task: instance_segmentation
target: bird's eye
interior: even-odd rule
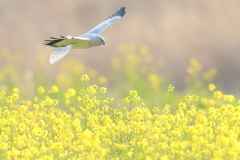
[[[105,45],[105,42],[102,38],[101,40],[103,45]]]

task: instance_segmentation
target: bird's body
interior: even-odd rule
[[[45,40],[45,45],[48,45],[54,48],[49,61],[51,65],[57,61],[67,54],[71,49],[79,49],[92,48],[90,47],[105,45],[105,41],[103,37],[99,35],[100,33],[110,25],[114,23],[122,17],[123,17],[126,12],[124,7],[121,8],[121,9],[98,25],[88,32],[78,37],[69,36],[65,37],[61,36],[61,38],[55,38],[51,37],[50,36],[51,40]]]

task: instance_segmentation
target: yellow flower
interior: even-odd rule
[[[0,100],[5,98],[6,94],[4,91],[1,91],[0,94]]]
[[[132,156],[134,153],[131,151],[127,152],[127,154],[129,157],[133,157]]]
[[[197,75],[200,70],[201,70],[202,66],[200,62],[199,63],[198,59],[194,58],[191,58],[190,61],[190,65],[187,69],[188,74],[193,75]]]
[[[174,90],[174,86],[171,85],[171,84],[167,87],[168,91],[169,92],[175,91]]]
[[[71,104],[71,101],[67,99],[66,101],[65,99],[65,105],[68,106]]]
[[[184,109],[188,106],[187,105],[186,103],[179,103],[179,104],[178,108],[180,109]]]
[[[88,75],[86,74],[81,77],[81,81],[89,81],[90,79]]]
[[[13,102],[14,101],[19,99],[19,95],[15,93],[13,93],[12,98]]]
[[[75,96],[76,94],[76,93],[75,89],[71,88],[69,88],[67,92],[68,95],[71,96]]]
[[[37,88],[37,92],[41,94],[45,92],[45,89],[41,86]]]
[[[164,108],[163,111],[164,114],[169,114],[169,109],[168,108]]]
[[[30,105],[31,107],[32,103],[30,100],[26,100],[25,105],[29,107]]]
[[[89,93],[93,95],[97,93],[97,90],[95,88],[97,87],[92,86],[88,86],[90,87],[87,87],[86,91]]]
[[[12,92],[18,94],[20,91],[18,88],[13,88]]]
[[[229,102],[233,102],[235,99],[236,98],[232,95],[224,95],[224,100]]]
[[[239,105],[240,105],[240,100],[236,103]]]
[[[59,91],[58,87],[54,85],[55,86],[52,86],[51,90],[53,93],[57,93]]]
[[[100,93],[105,94],[107,90],[107,88],[103,87],[100,88]]]
[[[0,149],[1,150],[3,150],[7,151],[9,147],[9,144],[4,142],[1,142]]]
[[[34,97],[33,101],[36,103],[38,102],[38,97]]]
[[[223,95],[221,91],[215,91],[214,94],[214,98],[219,99],[221,99]]]
[[[159,89],[160,81],[160,80],[159,76],[153,73],[151,73],[148,75],[148,79],[150,83],[151,83],[153,88],[157,90]]]
[[[129,98],[130,97],[127,97],[123,99],[123,102],[127,104],[129,104],[131,102]]]
[[[138,95],[136,91],[135,90],[131,90],[129,94],[131,94],[129,95],[134,97]]]
[[[215,84],[209,84],[209,89],[210,91],[214,91],[216,88]]]
[[[192,101],[192,95],[188,95],[186,96],[185,97],[185,101]]]
[[[23,105],[22,104],[19,108],[19,112],[22,113],[26,112],[27,111],[27,107]]]
[[[36,111],[37,110],[39,109],[39,105],[35,104],[34,103],[33,107]]]
[[[217,73],[217,69],[213,68],[212,68],[208,71],[204,72],[203,77],[207,80],[211,80],[215,78],[213,77],[215,77]]]
[[[155,107],[151,110],[155,113],[158,113],[159,112],[159,108]]]
[[[108,80],[107,79],[105,76],[100,76],[99,79],[99,83],[102,84],[106,84]]]
[[[195,94],[196,95],[192,95],[192,100],[194,101],[198,101],[199,97],[199,96]]]

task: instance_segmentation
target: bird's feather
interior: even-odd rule
[[[88,32],[87,33],[99,34],[104,30],[110,25],[114,23],[124,16],[125,12],[126,14],[125,7],[123,7],[111,16],[106,19],[101,23],[92,29]]]
[[[54,63],[66,55],[72,48],[72,44],[70,44],[64,47],[58,47],[54,48],[52,53],[50,57],[50,61],[49,59],[50,64],[53,64]]]
[[[84,44],[89,42],[89,39],[87,38],[79,37],[75,37],[69,36],[65,37],[61,36],[61,38],[57,38],[49,37],[53,40],[45,40],[45,43],[43,44],[48,45],[54,47],[65,47],[69,45],[70,44],[79,44],[83,43]]]

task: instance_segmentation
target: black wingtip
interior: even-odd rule
[[[116,14],[120,15],[122,17],[125,15],[126,11],[125,12],[125,7],[121,7],[119,11],[116,12]]]
[[[43,40],[46,41],[42,44],[47,45],[54,47],[55,47],[54,44],[63,40],[67,38],[63,36],[60,36],[61,38],[50,37],[51,40]]]
[[[57,39],[59,38],[49,37],[52,39]]]

